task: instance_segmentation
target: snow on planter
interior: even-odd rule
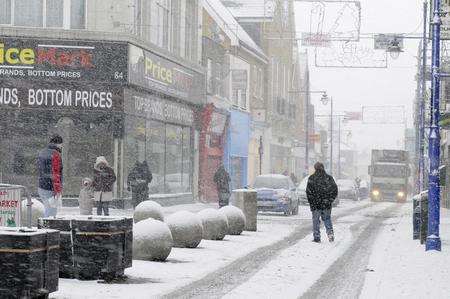
[[[228,225],[228,234],[231,235],[240,235],[243,231],[245,227],[246,221],[244,213],[239,208],[232,206],[224,206],[226,207],[222,207],[219,211],[227,217]]]
[[[165,221],[169,227],[171,231],[174,243],[174,247],[189,248],[196,248],[202,240],[202,236],[203,230],[202,222],[199,216],[191,212],[185,211],[181,211],[173,214],[167,217]]]
[[[134,219],[135,223],[150,218],[161,221],[164,221],[164,216],[163,214],[161,205],[156,202],[148,200],[149,201],[144,201],[138,204],[135,209],[134,214]]]
[[[34,198],[32,198],[32,207],[31,211],[32,215],[31,219],[31,223],[33,227],[37,227],[38,225],[38,219],[44,217],[44,205],[38,200]],[[21,226],[27,226],[28,213],[27,201],[26,199],[21,201]]]
[[[228,224],[226,216],[221,213],[215,209],[205,209],[198,213],[201,219],[203,228],[203,239],[208,240],[223,240],[228,231]]]
[[[173,244],[173,240],[171,232],[168,226],[163,222],[149,218],[141,221],[135,224],[133,230],[133,258],[135,259],[155,261],[165,261],[170,254]]]

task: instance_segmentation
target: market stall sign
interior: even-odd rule
[[[15,227],[20,225],[21,197],[20,189],[4,189],[0,188],[0,226]]]
[[[127,71],[128,47],[126,43],[98,42],[65,40],[61,39],[57,40],[42,40],[22,38],[0,38],[0,79],[11,78],[31,80],[39,80],[62,81],[70,80],[76,81],[91,81],[121,83],[127,83]]]
[[[156,91],[184,100],[197,104],[201,104],[205,99],[205,79],[203,74],[194,71],[136,46],[130,44],[129,49],[129,79],[130,83],[143,87],[147,89]]]

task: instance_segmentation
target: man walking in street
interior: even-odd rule
[[[321,241],[320,236],[320,218],[324,223],[329,241],[334,242],[334,235],[331,217],[332,204],[338,194],[338,188],[332,176],[327,174],[322,163],[318,162],[314,165],[315,173],[309,177],[306,191],[308,200],[312,214],[313,226],[313,241],[318,243]]]
[[[56,216],[57,212],[57,207],[61,205],[62,188],[63,180],[62,172],[63,170],[61,153],[63,140],[61,136],[57,135],[53,135],[50,140],[48,146],[39,153],[38,160],[39,179],[38,188],[38,194],[45,208],[44,217]]]
[[[224,166],[222,165],[221,165],[216,172],[214,176],[214,182],[216,183],[219,199],[219,207],[227,206],[229,203],[229,199],[231,195],[230,190],[229,184],[231,180],[229,175]]]

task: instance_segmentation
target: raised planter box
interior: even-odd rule
[[[0,298],[46,298],[49,294],[58,290],[59,256],[60,235],[58,231],[45,229],[5,228],[0,226]]]
[[[84,280],[89,280],[102,279],[109,280],[123,275],[124,269],[132,266],[132,251],[133,233],[132,235],[133,222],[132,218],[125,217],[103,216],[65,216],[53,218],[44,218],[40,220],[39,227],[61,230],[60,272],[59,276],[65,278],[76,278]]]

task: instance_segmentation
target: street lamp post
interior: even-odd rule
[[[439,234],[440,216],[440,184],[439,174],[440,152],[440,146],[439,115],[440,111],[439,107],[440,95],[440,42],[441,20],[440,14],[441,0],[434,0],[434,9],[432,23],[433,28],[432,47],[432,86],[431,109],[431,114],[429,141],[429,154],[430,158],[429,181],[429,199],[428,222],[428,228],[426,244],[426,250],[441,250],[441,242]]]
[[[324,105],[328,105],[328,101],[330,101],[330,164],[329,171],[330,175],[333,175],[333,98],[328,96],[325,92],[322,96],[321,100]]]

